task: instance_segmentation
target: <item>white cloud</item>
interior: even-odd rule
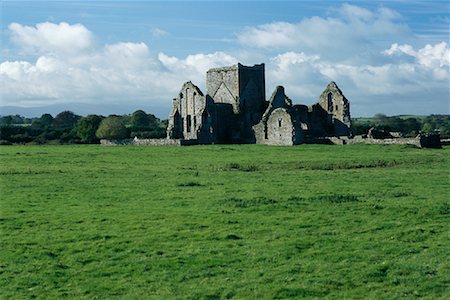
[[[287,95],[293,99],[296,104],[300,102],[304,104],[314,101],[318,95],[318,92],[323,89],[328,79],[321,74],[315,65],[320,61],[320,57],[317,55],[307,55],[302,52],[294,52],[290,51],[277,55],[269,60],[266,69],[266,86],[269,88],[268,93],[271,93],[273,88],[278,85],[282,85],[285,87]]]
[[[401,55],[405,54],[416,59],[417,63],[421,66],[432,71],[434,77],[438,80],[443,80],[448,79],[448,68],[450,65],[450,50],[447,43],[442,42],[434,45],[427,44],[422,48],[416,50],[410,45],[406,44],[402,45],[398,45],[397,43],[392,44],[390,48],[384,51],[383,50],[383,54],[390,56]]]
[[[287,94],[296,102],[309,103],[316,101],[327,82],[332,80],[337,82],[354,106],[365,107],[381,105],[380,99],[386,102],[392,102],[391,111],[399,113],[409,112],[427,103],[427,111],[446,111],[449,96],[448,75],[449,57],[448,46],[445,42],[415,47],[402,41],[409,40],[418,42],[402,16],[395,11],[385,7],[372,10],[349,4],[345,4],[337,8],[329,10],[327,18],[315,16],[303,19],[296,23],[277,22],[246,28],[237,35],[238,42],[244,47],[269,56],[266,79],[269,90],[279,84],[285,85]]]
[[[307,62],[314,62],[320,60],[320,56],[316,55],[309,56],[302,52],[303,53],[291,52],[285,52],[287,53],[280,54],[273,58],[272,60],[277,66],[279,70],[284,72],[288,70],[289,66],[297,64],[301,64]]]
[[[205,54],[201,53],[189,55],[186,58],[182,59],[172,56],[168,56],[163,53],[158,53],[158,59],[167,70],[171,74],[180,78],[185,78],[183,81],[191,80],[195,84],[203,88],[205,84],[207,70],[211,68],[223,66],[233,65],[239,62],[239,59],[232,55],[222,52],[213,52],[215,53]]]
[[[404,53],[414,57],[415,53],[415,52],[412,46],[410,45],[398,45],[397,43],[393,43],[390,48],[382,52],[385,54],[391,56],[397,53]]]
[[[206,72],[209,68],[237,64],[266,63],[266,85],[268,97],[277,85],[284,85],[288,96],[296,103],[310,104],[315,102],[327,83],[332,80],[337,82],[356,110],[356,115],[379,113],[419,113],[444,112],[448,110],[450,53],[448,44],[444,42],[419,45],[401,40],[404,35],[412,36],[410,30],[398,13],[387,8],[371,10],[347,4],[329,11],[329,18],[315,17],[305,18],[297,23],[278,22],[245,28],[239,35],[233,51],[218,51],[211,53],[193,53],[184,57],[173,56],[159,51],[142,42],[120,42],[103,45],[98,44],[93,33],[81,24],[53,23],[40,23],[33,27],[14,23],[9,26],[12,39],[19,48],[10,50],[19,53],[34,53],[34,59],[22,58],[16,61],[3,61],[0,65],[0,76],[2,105],[29,106],[48,105],[58,103],[81,102],[106,105],[118,103],[152,104],[169,109],[171,100],[184,82],[190,80],[204,89]],[[165,34],[154,31],[154,36]]]
[[[109,103],[128,101],[143,102],[148,99],[164,99],[165,91],[172,88],[172,83],[169,76],[165,81],[160,63],[145,43],[137,43],[123,42],[101,46],[96,45],[93,34],[81,24],[72,25],[65,23],[55,24],[46,22],[38,24],[34,27],[26,26],[14,23],[9,26],[13,40],[19,47],[19,51],[32,52],[38,52],[35,62],[23,61],[5,61],[0,64],[0,78],[2,82],[2,105],[26,106],[45,105],[69,102],[90,102],[94,101]]]
[[[422,48],[416,51],[411,45],[406,44],[402,45],[398,45],[397,43],[392,44],[390,48],[382,52],[386,55],[391,56],[397,54],[405,54],[416,58],[419,63],[425,66],[430,67],[444,67],[450,65],[450,50],[447,43],[442,42],[434,45],[428,44]]]
[[[242,33],[238,35],[238,41],[242,44],[247,46],[251,46],[265,48],[271,48],[286,47],[290,46],[295,45],[296,41],[295,35],[297,31],[297,26],[293,24],[284,22],[274,22],[276,23],[265,24],[255,27],[250,27],[245,29]]]
[[[252,27],[248,27],[238,34],[237,39],[242,46],[270,50],[285,49],[290,51],[294,50],[307,53],[315,53],[326,59],[353,59],[362,57],[366,60],[377,54],[373,52],[374,44],[390,40],[413,36],[411,30],[403,21],[399,14],[387,8],[381,8],[373,12],[354,5],[345,4],[338,8],[330,11],[330,17],[324,18],[316,16],[304,19],[297,23],[277,22]]]
[[[0,64],[0,79],[2,83],[2,105],[23,106],[45,105],[70,102],[102,103],[121,103],[128,101],[138,103],[151,103],[167,107],[171,99],[185,81],[191,80],[200,85],[204,84],[206,70],[212,67],[235,64],[239,59],[223,52],[204,54],[200,53],[189,55],[183,59],[168,56],[163,53],[157,54],[152,52],[146,43],[122,42],[100,46],[95,43],[92,33],[81,25],[43,23],[32,27],[23,26],[19,24],[11,24],[10,29],[20,50],[28,51],[32,48],[39,53],[34,62],[26,61],[5,61]],[[74,49],[64,43],[68,42],[59,36],[65,31],[76,41],[80,42]],[[59,32],[53,39],[49,32]]]
[[[346,18],[353,21],[369,21],[373,20],[374,17],[375,19],[375,14],[369,10],[367,9],[352,5],[348,4],[343,4],[338,13]]]
[[[170,33],[160,28],[152,28],[151,31],[152,36],[156,38],[160,38],[161,37],[166,36]]]
[[[315,102],[327,83],[332,80],[337,82],[352,103],[358,107],[370,107],[375,110],[377,105],[381,105],[380,99],[391,103],[390,107],[380,107],[378,111],[385,109],[399,113],[404,113],[416,107],[427,105],[424,109],[445,112],[449,95],[448,78],[448,62],[446,67],[439,67],[442,56],[445,52],[440,44],[428,45],[418,50],[411,47],[400,47],[404,51],[417,55],[418,59],[414,62],[393,62],[377,64],[357,64],[346,62],[335,62],[323,59],[317,55],[308,55],[302,52],[287,52],[277,55],[271,59],[266,67],[267,73],[266,77],[269,94],[276,85],[281,84],[285,86],[287,95],[296,103],[311,104]],[[399,47],[395,47],[385,52],[395,52]]]
[[[58,24],[46,22],[44,23],[40,23],[35,26],[25,26],[17,23],[13,23],[8,26],[11,33],[12,39],[21,49],[29,52],[63,54],[72,54],[84,51],[92,47],[93,43],[93,35],[87,28],[80,24],[71,25],[64,22]]]

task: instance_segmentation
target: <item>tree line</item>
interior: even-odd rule
[[[450,134],[450,115],[431,115],[422,117],[418,116],[392,116],[390,117],[383,114],[377,114],[370,118],[358,118],[352,119],[352,132],[356,135],[367,134],[368,130],[372,128],[389,132],[398,132],[405,137],[414,137],[421,133],[439,133],[442,138],[449,138]]]
[[[167,120],[162,121],[152,114],[148,114],[142,110],[138,110],[128,115],[110,115],[106,117],[93,114],[85,116],[80,116],[70,111],[64,111],[58,114],[54,117],[47,113],[37,118],[28,118],[17,115],[0,116],[0,144],[74,144],[81,143],[85,144],[98,143],[100,139],[121,139],[138,137],[139,138],[163,138],[166,134]]]
[[[79,116],[70,111],[63,111],[54,117],[47,113],[37,118],[29,118],[17,115],[0,116],[0,144],[50,144],[99,143],[100,139],[149,138],[162,138],[166,136],[167,120],[161,120],[152,114],[148,114],[142,110],[137,110],[131,114],[125,115],[110,115],[106,117],[93,114],[85,116]],[[450,115],[432,115],[424,117],[416,116],[394,116],[390,117],[383,114],[377,114],[370,118],[358,118],[352,119],[352,131],[354,135],[366,134],[370,128],[374,128],[390,132],[398,132],[407,137],[413,137],[420,133],[439,133],[442,138],[450,138]]]

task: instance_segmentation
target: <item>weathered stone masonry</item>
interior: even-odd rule
[[[238,64],[228,67],[210,69],[207,73],[206,95],[195,85],[191,81],[184,83],[179,93],[173,100],[172,109],[168,118],[167,139],[129,139],[116,141],[102,140],[101,145],[143,145],[154,146],[238,143],[252,143],[274,145],[295,145],[305,143],[332,144],[350,144],[357,143],[380,144],[408,144],[420,147],[441,147],[441,143],[438,135],[420,135],[415,138],[376,137],[372,129],[367,137],[359,136],[352,137],[351,130],[350,104],[335,82],[330,82],[319,97],[318,102],[310,106],[297,104],[293,105],[292,101],[285,93],[284,87],[278,85],[267,102],[265,98],[265,81],[264,64],[249,67]]]
[[[238,64],[234,66],[210,69],[207,73],[206,95],[196,86],[192,82],[188,82],[183,85],[178,96],[174,98],[167,131],[167,139],[175,139],[190,140],[201,144],[222,143],[254,143],[276,145],[289,145],[302,144],[308,137],[343,136],[350,136],[350,116],[349,103],[334,81],[328,84],[317,103],[309,107],[302,105],[293,105],[291,100],[286,96],[283,86],[277,87],[267,102],[265,98],[265,79],[264,64],[256,65],[249,67]]]

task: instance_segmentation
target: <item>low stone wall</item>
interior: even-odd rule
[[[450,142],[450,140],[439,140],[439,137],[422,135],[414,138],[399,138],[377,139],[360,136],[356,136],[352,138],[346,137],[325,137],[315,138],[309,137],[305,138],[305,143],[310,144],[330,144],[340,145],[364,143],[365,144],[386,144],[409,145],[413,145],[419,148],[441,148],[441,144],[446,145],[446,142]],[[198,140],[170,139],[143,139],[133,138],[135,139],[109,140],[103,139],[100,141],[101,145],[108,146],[130,145],[139,146],[181,146],[198,145]]]
[[[131,145],[138,146],[175,146],[190,145],[194,145],[198,144],[197,140],[172,139],[141,139],[136,138],[132,139],[114,140],[110,140],[102,139],[100,142],[101,145],[108,146]]]
[[[327,144],[339,144],[337,145],[354,144],[362,143],[369,144],[384,144],[411,145],[415,146],[419,148],[442,148],[440,139],[439,141],[439,136],[433,135],[420,135],[414,138],[392,138],[378,139],[360,136],[356,136],[352,138],[344,137],[329,137],[317,139],[316,138],[315,143]]]
[[[450,145],[450,139],[441,139],[441,145]]]
[[[131,140],[131,139],[113,140],[101,139],[100,142],[101,145],[106,146],[112,146],[125,145],[129,145]]]
[[[182,140],[178,139],[132,139],[131,141],[131,145],[142,146],[181,146],[182,144]]]
[[[394,138],[380,139],[368,138],[364,138],[360,136],[355,136],[355,137],[351,139],[347,139],[347,144],[365,143],[366,144],[388,144],[409,145],[413,145],[417,147],[422,147],[420,138],[419,137],[413,138]]]

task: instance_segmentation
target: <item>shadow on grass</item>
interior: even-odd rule
[[[229,163],[225,165],[226,166],[216,168],[216,171],[235,171],[250,172],[254,172],[259,170],[259,167],[255,165],[242,164],[236,163]]]
[[[346,194],[331,194],[327,195],[321,195],[308,197],[294,196],[288,198],[288,202],[290,203],[309,202],[324,202],[335,203],[354,202],[358,202],[359,200],[358,196],[354,195]]]
[[[274,299],[295,299],[309,297],[322,297],[326,295],[327,293],[325,292],[313,290],[302,288],[282,288],[275,292]]]
[[[243,199],[234,197],[230,197],[223,200],[221,202],[226,205],[238,208],[243,208],[256,207],[260,206],[277,204],[278,202],[277,200],[269,198],[263,197],[259,197],[248,199]]]
[[[204,185],[198,182],[192,181],[188,181],[190,182],[177,183],[176,185],[179,187],[193,187],[202,186]]]
[[[339,203],[354,202],[360,202],[359,198],[355,195],[345,194],[331,194],[327,195],[321,195],[308,197],[294,196],[289,197],[287,200],[278,200],[270,198],[264,197],[256,197],[248,199],[239,198],[233,197],[226,198],[220,201],[221,204],[237,208],[247,208],[267,206],[275,206],[284,207],[298,205],[306,203],[323,203],[325,202],[339,204]]]

